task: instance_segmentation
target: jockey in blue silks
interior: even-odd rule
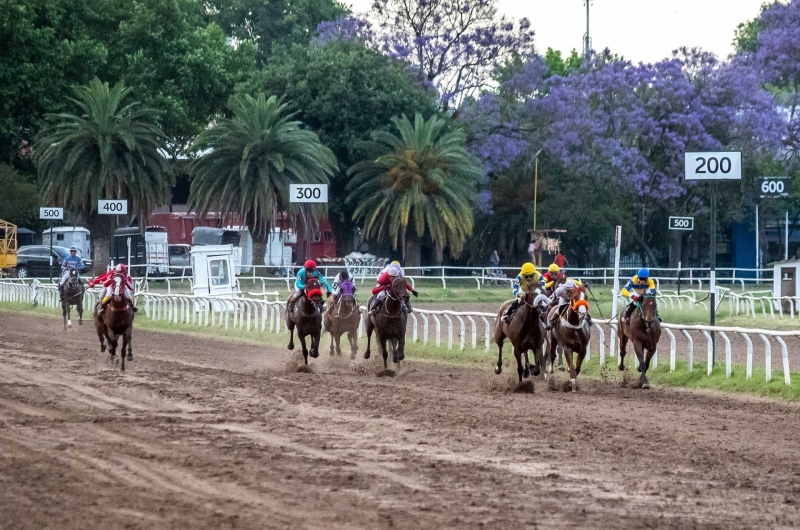
[[[62,273],[58,286],[61,302],[64,296],[63,291],[64,285],[69,278],[69,270],[72,268],[76,269],[80,272],[82,272],[87,268],[81,257],[77,255],[77,247],[73,246],[70,249],[70,255],[63,260],[61,267]]]
[[[293,311],[295,302],[302,296],[308,280],[314,278],[327,288],[327,296],[330,296],[332,288],[325,278],[316,270],[316,264],[313,260],[309,260],[304,263],[304,268],[298,271],[295,284],[296,290],[290,298],[288,302],[288,307],[289,311]]]

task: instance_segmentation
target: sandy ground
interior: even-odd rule
[[[322,357],[313,361],[311,374],[298,371],[297,357],[283,350],[154,332],[134,332],[134,358],[123,375],[100,351],[90,325],[61,332],[57,320],[0,311],[0,529],[157,528],[365,528],[788,528],[800,525],[800,409],[793,405],[756,398],[654,388],[650,392],[620,386],[617,381],[584,381],[578,394],[552,392],[538,379],[533,393],[512,393],[514,374],[493,375],[489,364],[481,370],[407,360],[396,377],[376,377],[379,366],[372,361]]]

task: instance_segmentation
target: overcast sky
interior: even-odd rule
[[[672,51],[680,46],[700,47],[725,59],[732,51],[731,44],[736,26],[741,22],[756,17],[764,0],[594,0],[591,6],[590,32],[593,48],[600,50],[607,47],[629,60],[651,62],[670,56]],[[536,43],[541,54],[549,47],[567,52],[574,48],[581,52],[583,36],[585,32],[585,3],[581,0],[498,0],[499,12],[514,18],[529,17],[536,32]],[[367,12],[373,0],[344,0],[357,13]]]

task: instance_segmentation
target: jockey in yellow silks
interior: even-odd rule
[[[502,320],[508,323],[511,317],[520,304],[520,300],[525,294],[529,292],[529,279],[533,279],[535,292],[544,288],[545,282],[543,277],[536,269],[535,265],[531,263],[525,263],[521,268],[520,272],[516,277],[513,288],[513,292],[515,299],[503,315]]]
[[[624,321],[628,321],[634,309],[637,302],[646,294],[654,294],[656,286],[652,278],[650,278],[648,269],[643,267],[639,270],[637,274],[632,277],[620,291],[623,296],[630,297],[630,302],[623,312]],[[660,321],[662,319],[658,317]]]

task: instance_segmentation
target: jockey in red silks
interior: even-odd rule
[[[113,293],[115,283],[114,279],[117,274],[123,274],[125,278],[121,286],[123,292],[123,296],[128,299],[131,303],[133,311],[137,313],[138,309],[133,304],[133,298],[132,294],[134,289],[134,283],[132,278],[127,271],[127,267],[123,264],[118,264],[116,267],[97,277],[89,281],[88,284],[91,287],[98,284],[102,284],[104,288],[103,290],[104,294],[98,314],[102,314]]]
[[[372,294],[375,295],[370,314],[375,315],[379,309],[386,295],[386,293],[395,278],[404,278],[400,267],[396,265],[391,265],[377,277],[377,284],[372,290]],[[406,283],[407,288],[415,297],[419,294],[410,284]],[[403,301],[406,313],[412,312],[413,310],[407,301]]]

